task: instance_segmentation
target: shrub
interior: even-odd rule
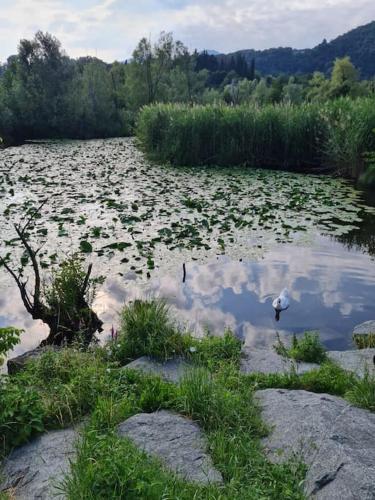
[[[111,358],[122,364],[126,364],[130,360],[145,355],[154,357],[161,360],[165,360],[171,357],[181,355],[185,353],[190,342],[190,337],[181,333],[176,327],[170,317],[169,308],[163,300],[153,300],[143,301],[137,300],[133,303],[124,307],[121,313],[121,327],[119,336],[110,346],[112,353]]]

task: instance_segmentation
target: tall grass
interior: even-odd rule
[[[362,169],[364,153],[375,148],[375,137],[370,133],[375,126],[375,100],[368,98],[353,100],[343,98],[326,104],[306,103],[297,106],[287,105],[269,105],[261,107],[245,105],[230,107],[223,105],[189,106],[181,104],[160,104],[144,107],[140,113],[137,126],[137,134],[149,156],[153,159],[178,165],[236,165],[243,164],[260,167],[277,167],[290,169],[307,168],[318,166],[330,167],[346,175],[359,175]]]

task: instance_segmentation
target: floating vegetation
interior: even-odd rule
[[[30,229],[30,239],[46,240],[46,251],[43,266],[47,267],[59,261],[58,257],[78,249],[91,260],[100,272],[124,275],[130,270],[145,280],[158,268],[171,266],[189,260],[207,260],[223,254],[235,259],[255,259],[276,244],[291,243],[304,245],[312,243],[318,233],[343,239],[359,229],[363,217],[367,217],[373,209],[364,205],[360,194],[348,182],[330,177],[302,175],[270,170],[231,168],[211,169],[173,168],[149,163],[135,146],[133,138],[89,141],[57,141],[42,143],[32,143],[3,151],[0,160],[0,214],[0,227],[4,244],[17,253],[17,241],[12,238],[10,221],[20,222],[25,213],[31,213],[43,198],[48,200],[42,212]]]

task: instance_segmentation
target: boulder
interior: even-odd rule
[[[160,459],[169,469],[188,481],[202,483],[222,483],[222,476],[214,467],[210,457],[206,451],[206,442],[197,424],[186,418],[168,411],[159,411],[148,414],[140,414],[133,416],[118,426],[118,432],[120,436],[126,436],[145,452]]]
[[[262,416],[270,430],[270,435],[262,441],[270,461],[282,462],[292,457],[296,457],[305,463],[308,467],[304,488],[307,497],[323,500],[373,500],[375,496],[375,414],[352,406],[343,399],[325,394],[316,394],[300,390],[296,391],[273,389],[269,389],[256,392],[256,398],[262,409]]]
[[[174,358],[164,362],[160,362],[147,356],[143,356],[126,365],[124,368],[139,370],[145,373],[159,376],[168,382],[179,383],[180,381],[191,367],[191,366],[188,362],[181,358]]]
[[[27,444],[17,448],[4,460],[2,474],[6,478],[0,486],[0,492],[8,492],[10,497],[19,500],[46,500],[64,497],[56,486],[62,481],[64,474],[69,471],[70,461],[75,457],[74,442],[78,436],[74,429],[64,429],[43,434]]]
[[[242,351],[241,368],[241,372],[246,374],[259,373],[269,374],[270,373],[288,373],[295,367],[298,374],[300,374],[319,368],[318,364],[313,363],[297,362],[283,357],[275,352],[277,351],[270,349],[257,349],[249,347],[244,347]]]
[[[354,372],[358,377],[363,377],[367,369],[368,374],[375,375],[375,349],[373,348],[371,349],[365,349],[345,351],[331,351],[327,352],[328,357],[337,364],[344,369],[348,371]]]
[[[370,320],[356,326],[353,331],[353,339],[357,347],[361,349],[364,348],[375,348],[375,320]]]
[[[24,369],[27,363],[30,361],[38,359],[43,353],[50,351],[55,351],[60,348],[57,346],[47,346],[43,347],[39,347],[35,349],[26,352],[16,357],[9,359],[7,362],[8,374],[12,375]]]

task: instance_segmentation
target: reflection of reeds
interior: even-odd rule
[[[138,123],[138,135],[150,156],[158,160],[183,165],[225,165],[246,164],[252,166],[275,166],[293,169],[293,168],[322,166],[334,168],[344,174],[357,175],[361,172],[364,152],[375,148],[375,136],[371,133],[375,125],[375,108],[373,99],[365,98],[353,100],[343,98],[323,104],[315,103],[306,103],[298,106],[284,105],[269,105],[262,107],[244,105],[236,107],[229,107],[222,105],[190,106],[175,104],[159,104],[146,107],[141,110]]]

